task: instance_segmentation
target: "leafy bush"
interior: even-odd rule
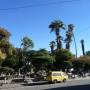
[[[81,72],[82,70],[82,72],[86,71],[86,72],[90,70],[90,57],[88,56],[83,56],[76,59],[73,59],[72,62],[73,66],[76,71]]]
[[[63,49],[59,49],[61,50],[57,50],[55,53],[55,60],[54,64],[56,69],[58,70],[67,68],[67,67],[71,66],[70,62],[72,61],[70,61],[74,56],[69,50]]]

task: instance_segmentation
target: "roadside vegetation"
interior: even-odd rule
[[[54,32],[56,36],[57,37],[52,39],[54,40],[50,41],[50,45],[51,51],[49,51],[43,48],[38,50],[33,50],[34,44],[33,40],[30,37],[26,36],[21,39],[21,43],[20,48],[15,47],[15,46],[10,43],[10,39],[11,33],[6,30],[5,28],[1,28],[0,26],[0,75],[4,74],[4,75],[8,76],[9,75],[16,75],[14,74],[21,75],[27,75],[32,76],[37,75],[41,75],[41,76],[46,74],[50,71],[57,71],[61,70],[67,73],[71,71],[69,70],[73,68],[73,72],[72,73],[80,75],[81,76],[86,74],[84,73],[90,73],[90,51],[87,51],[85,54],[84,45],[84,40],[81,40],[82,47],[81,47],[83,52],[83,56],[77,57],[77,51],[75,39],[74,34],[74,28],[75,26],[73,24],[65,25],[63,21],[59,20],[54,20],[56,21],[51,22],[51,24],[49,24],[49,30],[50,28],[51,32]],[[74,53],[73,55],[70,49],[71,45],[71,44],[74,39],[75,49],[76,52],[74,56]],[[65,39],[63,35],[61,35],[61,30],[65,32],[64,35],[65,33]],[[65,47],[65,48],[63,47],[64,45]]]

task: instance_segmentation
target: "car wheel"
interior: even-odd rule
[[[63,82],[66,82],[66,79],[63,79]]]
[[[52,82],[57,83],[57,80],[56,79]]]

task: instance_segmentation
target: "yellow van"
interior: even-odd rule
[[[61,71],[51,71],[53,72],[49,72],[46,78],[47,81],[52,82],[54,83],[63,81],[64,82],[68,79],[68,75],[65,73]]]

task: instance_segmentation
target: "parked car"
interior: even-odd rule
[[[65,72],[59,71],[51,71],[53,72],[49,72],[46,78],[47,81],[55,83],[58,82],[62,82],[60,81],[66,82],[68,78],[68,76]]]

